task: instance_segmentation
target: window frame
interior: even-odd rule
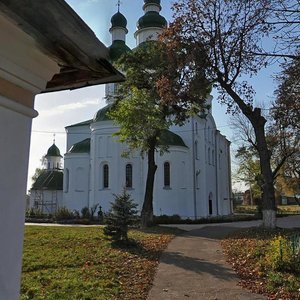
[[[133,167],[131,163],[127,163],[129,164],[126,164],[125,169],[125,187],[128,188],[133,188]]]
[[[103,189],[105,189],[109,188],[109,166],[106,162],[105,164],[103,164],[102,170],[103,174],[102,172],[103,178],[102,182],[103,186]]]
[[[164,161],[163,167],[163,171],[164,169],[163,174],[164,184],[164,188],[170,188],[171,186],[171,167],[170,162],[166,161],[165,163]]]

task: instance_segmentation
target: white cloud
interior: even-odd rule
[[[65,113],[69,111],[72,111],[84,108],[88,106],[94,106],[99,105],[99,100],[95,98],[96,99],[88,99],[78,102],[70,103],[57,106],[54,107],[50,109],[42,110],[39,111],[39,115],[42,117],[50,117],[60,115]]]

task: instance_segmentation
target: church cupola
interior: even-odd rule
[[[111,21],[111,25],[110,32],[112,36],[112,44],[109,48],[110,52],[110,59],[113,61],[117,60],[124,53],[130,50],[130,49],[126,44],[126,34],[128,33],[127,26],[127,21],[124,15],[119,11],[120,5],[120,1],[118,1],[118,12],[114,15],[112,16]]]
[[[55,145],[55,142],[53,142],[53,144],[48,150],[46,155],[45,156],[45,161],[46,167],[48,170],[53,169],[60,169],[62,168],[61,164],[62,156],[61,156],[59,148]]]
[[[137,44],[138,45],[148,40],[156,40],[158,36],[162,31],[163,28],[167,26],[167,22],[165,18],[159,14],[161,10],[160,0],[144,0],[143,10],[145,14],[138,20],[137,25],[137,31],[135,32],[135,36]]]
[[[109,49],[110,60],[113,62],[118,60],[123,54],[131,50],[126,44],[126,34],[128,33],[127,26],[127,21],[124,15],[120,11],[120,1],[118,1],[118,12],[112,16],[111,21],[111,25],[110,32],[112,36],[112,43]],[[113,96],[117,88],[117,83],[109,83],[111,84],[106,84],[105,89],[105,94],[107,99]],[[107,100],[110,101],[112,100]]]

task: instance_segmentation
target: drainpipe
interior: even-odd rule
[[[196,194],[196,185],[195,162],[195,140],[194,123],[194,117],[192,117],[192,153],[192,162],[193,180],[193,197],[194,211],[194,215],[195,221],[197,218],[197,211]]]
[[[219,131],[215,131],[215,144],[214,142],[215,150],[215,170],[216,188],[216,207],[217,215],[219,215],[219,192],[218,173],[218,153],[217,149],[219,148],[217,144],[217,132]]]

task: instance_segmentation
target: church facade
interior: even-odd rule
[[[162,155],[157,151],[156,158],[157,169],[154,186],[154,215],[179,215],[183,218],[196,218],[220,215],[226,215],[232,213],[231,190],[230,142],[218,131],[210,109],[205,118],[193,116],[182,126],[173,126],[163,133],[163,141],[169,147],[167,152]],[[120,193],[125,187],[141,210],[143,202],[147,175],[147,158],[141,157],[138,150],[127,158],[122,155],[127,149],[126,145],[119,142],[115,134],[119,128],[106,114],[112,106],[108,105],[98,111],[92,119],[72,125],[66,127],[67,139],[67,152],[64,156],[64,177],[62,205],[71,210],[80,210],[84,207],[90,207],[99,204],[105,213],[109,210],[115,194]],[[160,0],[144,0],[144,14],[138,21],[135,36],[138,45],[149,39],[156,39],[158,35],[167,24],[166,20],[160,14]],[[127,32],[127,20],[119,11],[111,18],[112,26],[110,30],[112,37],[112,44],[110,48],[110,54],[112,59],[116,58],[125,51],[129,51],[125,39]],[[106,84],[106,94],[112,94],[116,88],[116,84]],[[211,96],[207,101],[211,105]]]

